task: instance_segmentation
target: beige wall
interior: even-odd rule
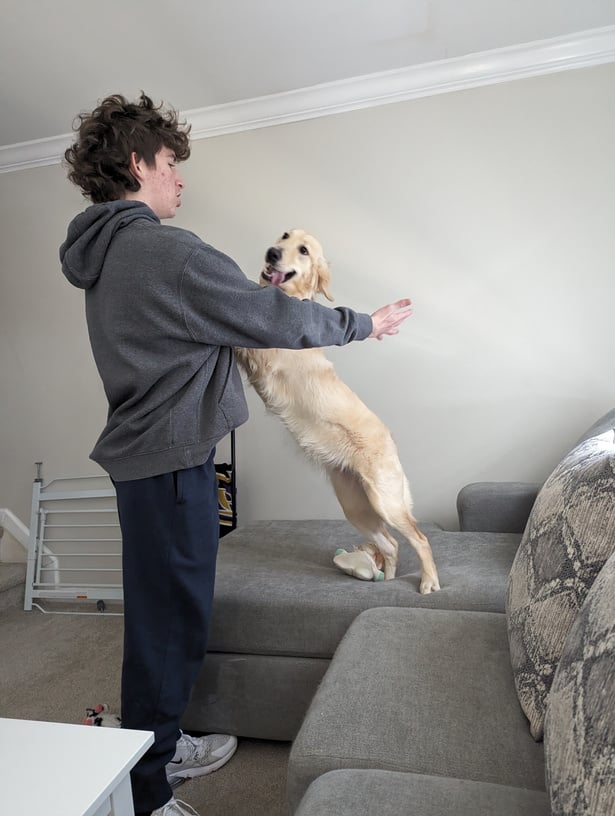
[[[264,249],[283,229],[299,225],[317,234],[331,262],[336,302],[367,311],[406,294],[414,298],[415,314],[398,337],[331,351],[342,376],[392,428],[413,489],[417,517],[453,525],[456,491],[474,480],[542,480],[568,444],[592,421],[615,404],[613,368],[615,283],[615,110],[613,104],[615,66],[611,65],[483,88],[196,142],[185,172],[188,188],[176,224],[193,230],[235,258],[249,276],[257,276]],[[79,194],[70,187],[60,165],[0,175],[0,502],[27,522],[35,460],[43,460],[45,478],[97,472],[87,456],[104,422],[106,407],[88,346],[81,295],[61,277],[56,253],[69,220],[83,206]],[[304,462],[285,433],[250,394],[251,419],[238,433],[239,519],[340,517],[338,507],[322,477]]]

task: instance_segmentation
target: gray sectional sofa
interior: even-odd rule
[[[612,816],[615,812],[615,414],[594,434],[580,442],[561,462],[538,492],[510,571],[505,592],[505,613],[395,607],[366,610],[355,619],[338,647],[293,744],[289,761],[288,790],[291,812],[299,816],[392,816],[417,813],[425,816]]]
[[[458,496],[460,532],[445,531],[434,525],[420,525],[430,539],[443,589],[425,597],[418,593],[419,565],[411,549],[401,546],[398,578],[384,582],[359,582],[338,571],[331,561],[338,547],[349,549],[361,540],[347,523],[339,521],[259,522],[234,531],[221,542],[209,654],[184,721],[186,730],[227,731],[241,736],[294,741],[289,766],[289,803],[298,816],[393,814],[488,814],[611,813],[607,810],[557,809],[557,801],[568,801],[562,774],[578,788],[579,773],[567,766],[572,750],[554,760],[548,729],[543,743],[532,738],[542,734],[551,685],[565,648],[573,651],[568,665],[580,665],[569,642],[574,624],[583,618],[586,595],[615,545],[615,409],[589,429],[544,485],[486,483],[466,486]],[[605,635],[611,649],[611,670],[601,674],[602,694],[591,698],[605,706],[614,692],[614,633]],[[562,705],[552,717],[551,733],[580,731],[569,706]],[[602,777],[615,781],[615,745],[601,746]],[[597,719],[609,721],[612,741],[614,700],[609,711],[601,710]],[[555,795],[549,786],[549,768],[555,769]],[[607,590],[598,598],[598,605],[611,603]],[[587,464],[596,467],[577,482]],[[602,492],[591,499],[596,483]],[[588,754],[577,759],[588,765]]]
[[[336,568],[332,561],[338,547],[350,550],[362,540],[346,521],[258,521],[223,537],[219,552],[214,606],[207,659],[194,691],[184,722],[185,730],[220,731],[246,737],[292,741],[336,649],[353,620],[364,610],[376,607],[408,607],[503,612],[506,581],[521,535],[514,533],[447,532],[433,525],[421,525],[431,544],[440,575],[441,591],[428,595],[419,594],[419,562],[410,546],[400,547],[398,577],[392,581],[366,582],[353,579]]]

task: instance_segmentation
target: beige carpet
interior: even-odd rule
[[[119,711],[119,685],[121,658],[122,618],[103,614],[93,616],[45,615],[38,611],[26,612],[15,606],[0,611],[0,717],[75,723],[82,721],[86,708],[101,702],[108,703],[112,711]],[[288,816],[285,789],[289,744],[240,739],[236,754],[226,766],[209,776],[187,781],[176,790],[177,797],[188,802],[203,816]]]

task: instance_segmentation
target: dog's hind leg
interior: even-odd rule
[[[383,568],[385,580],[391,579],[395,577],[398,555],[398,543],[386,528],[382,519],[374,510],[358,477],[350,471],[335,469],[328,472],[336,495],[347,519],[357,530],[368,537],[369,541],[358,548],[371,554],[378,568]]]
[[[404,526],[400,526],[392,525],[401,532],[410,542],[416,551],[422,564],[422,573],[420,585],[420,593],[427,594],[440,590],[440,585],[437,571],[432,552],[431,547],[427,538],[420,530],[412,514],[408,512],[407,517],[404,521]]]
[[[404,535],[416,551],[421,563],[422,569],[420,592],[426,594],[440,589],[437,571],[428,539],[419,529],[411,510],[411,496],[407,480],[400,465],[398,469],[376,472],[371,479],[361,477],[363,488],[375,514],[382,519],[385,524]]]

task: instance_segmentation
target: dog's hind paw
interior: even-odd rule
[[[379,570],[370,554],[362,550],[356,550],[349,552],[341,548],[336,551],[333,562],[342,571],[351,576],[360,580],[369,581],[379,581],[384,580],[384,576],[383,571]]]
[[[423,577],[420,584],[420,594],[427,594],[441,590],[440,589],[440,585],[437,577]]]

